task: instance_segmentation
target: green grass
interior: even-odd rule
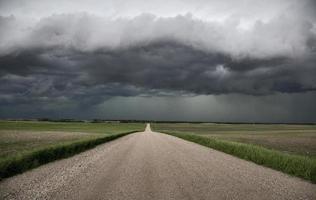
[[[93,139],[104,136],[104,135],[120,133],[131,131],[139,131],[144,130],[144,124],[138,123],[82,123],[78,122],[74,123],[63,122],[65,123],[53,122],[45,122],[23,121],[18,121],[14,122],[10,121],[0,121],[0,159],[13,156],[22,152],[50,146],[66,142],[71,142],[84,139]]]
[[[157,123],[152,125],[153,130],[170,134],[226,153],[231,154],[240,158],[247,160],[299,177],[309,180],[315,183],[316,179],[316,125],[297,125],[275,124],[226,124],[204,123]]]
[[[269,149],[255,145],[236,142],[230,141],[221,140],[207,137],[194,134],[174,132],[164,132],[167,134],[175,136],[208,147],[230,154],[243,159],[251,161],[255,163],[281,171],[285,173],[305,179],[310,181],[316,184],[316,159],[304,156],[299,155],[295,155],[289,154],[274,150]]]
[[[0,178],[4,178],[38,166],[45,163],[61,158],[67,157],[93,147],[97,145],[117,138],[125,135],[128,133],[138,131],[143,131],[145,126],[141,123],[94,123],[72,122],[47,122],[25,121],[0,121]]]
[[[53,131],[76,132],[95,133],[106,134],[110,134],[124,132],[137,129],[138,130],[144,127],[144,125],[140,123],[101,123],[67,122],[54,122],[20,121],[0,121],[0,130],[31,131]]]
[[[128,132],[126,133],[114,134],[92,139],[80,140],[73,142],[68,142],[55,144],[55,145],[37,149],[32,151],[25,152],[9,157],[0,160],[0,180],[4,178],[9,177],[14,175],[36,167],[43,164],[62,158],[66,158],[75,154],[94,147],[98,145],[115,139],[134,132]]]
[[[296,125],[274,124],[225,124],[203,123],[159,123],[155,124],[151,124],[154,130],[163,132],[166,131],[176,131],[186,133],[192,133],[203,136],[222,140],[240,142],[242,143],[253,144],[267,148],[291,154],[296,154],[316,158],[316,125]]]

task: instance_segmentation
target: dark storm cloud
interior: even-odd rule
[[[15,99],[28,99],[34,97],[49,99],[63,98],[94,104],[101,102],[110,96],[132,96],[150,94],[160,95],[164,92],[179,92],[191,94],[214,94],[237,93],[256,95],[264,95],[279,92],[285,93],[300,92],[315,90],[316,80],[315,81],[316,71],[314,65],[316,59],[313,55],[300,60],[281,57],[265,59],[254,59],[248,58],[236,60],[229,56],[219,53],[209,53],[172,42],[159,42],[132,48],[117,50],[92,52],[88,53],[72,51],[60,56],[60,52],[56,52],[51,50],[33,53],[28,52],[2,57],[0,61],[2,78],[0,80],[2,82],[1,93],[15,95]]]
[[[153,9],[150,15],[146,11],[149,4],[143,5],[138,1],[134,1],[130,4],[134,9],[120,8],[115,4],[100,3],[100,7],[113,7],[117,14],[113,15],[100,14],[99,8],[92,8],[82,2],[77,5],[70,3],[61,3],[57,10],[42,11],[50,2],[29,1],[19,8],[17,1],[0,1],[0,107],[23,105],[45,105],[54,110],[57,105],[63,107],[86,107],[99,105],[113,97],[160,96],[229,95],[233,94],[259,96],[312,92],[316,90],[316,21],[314,10],[316,4],[312,1],[279,0],[269,2],[272,4],[251,3],[239,4],[234,1],[227,0],[220,3],[215,0],[211,3],[203,2],[170,3],[169,9]],[[206,5],[204,11],[197,12],[197,8]],[[183,12],[170,12],[183,7]],[[30,10],[32,6],[37,12]]]
[[[315,80],[312,79],[315,75],[315,68],[311,66],[316,61],[312,58],[307,58],[300,62],[289,58],[253,59],[248,58],[241,60],[235,60],[227,55],[216,53],[208,53],[185,46],[172,43],[160,43],[151,45],[113,52],[107,54],[106,52],[95,55],[84,56],[80,59],[94,83],[105,84],[111,82],[118,82],[152,89],[179,90],[183,90],[189,93],[204,94],[238,93],[253,94],[270,94],[276,92],[302,92],[315,89]],[[305,81],[309,78],[309,82]]]

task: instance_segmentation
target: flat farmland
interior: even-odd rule
[[[155,131],[166,132],[178,132],[195,134],[218,139],[238,142],[256,145],[292,154],[297,154],[312,157],[316,157],[316,125],[296,125],[274,124],[226,124],[204,123],[156,123],[151,125]]]
[[[145,126],[140,123],[119,123],[115,122],[101,123],[79,122],[53,122],[31,121],[0,121],[0,130],[11,130],[18,131],[16,130],[25,131],[53,131],[74,132],[97,133],[106,134],[110,134],[128,131],[132,129],[139,129],[143,130]]]
[[[25,171],[55,160],[68,157],[94,147],[98,145],[121,137],[133,132],[144,130],[144,124],[138,123],[99,123],[77,122],[49,122],[27,121],[0,121],[0,179],[8,177]]]
[[[100,137],[100,134],[90,133],[71,132],[49,131],[32,131],[10,130],[0,130],[0,157],[3,158],[9,157],[20,153],[38,148],[43,148],[49,146],[66,142],[76,141],[82,139],[86,139]]]
[[[66,122],[47,122],[25,121],[0,121],[0,160],[18,154],[37,149],[76,141],[93,139],[95,138],[104,137],[105,135],[121,133],[131,131],[144,130],[144,125],[135,123],[98,123]]]

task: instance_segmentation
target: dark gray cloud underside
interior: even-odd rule
[[[154,1],[128,1],[128,6],[124,7],[122,2],[93,0],[94,3],[83,1],[37,1],[5,0],[0,2],[0,117],[29,116],[39,117],[45,115],[70,117],[99,116],[115,117],[115,111],[121,113],[131,108],[129,118],[151,118],[143,114],[136,114],[140,106],[145,105],[146,109],[157,118],[184,119],[180,117],[192,114],[192,119],[234,120],[261,119],[269,122],[269,115],[274,115],[272,121],[315,121],[316,65],[316,3],[312,0],[268,0],[264,2],[257,0],[247,0],[242,2],[227,0],[171,1],[166,5],[158,4]],[[166,114],[171,110],[178,115],[173,116]],[[157,104],[157,112],[150,107]]]
[[[23,99],[63,98],[92,103],[101,102],[110,96],[134,96],[142,94],[154,94],[172,93],[177,94],[181,93],[194,94],[224,94],[235,93],[255,95],[265,95],[279,92],[286,93],[313,91],[316,87],[316,81],[315,56],[311,55],[302,60],[297,60],[281,57],[266,59],[254,59],[248,58],[237,60],[220,53],[206,53],[191,47],[171,42],[160,42],[137,47],[112,51],[101,51],[88,53],[65,50],[48,50],[21,52],[14,55],[5,56],[0,58],[0,76],[2,101],[15,101]]]

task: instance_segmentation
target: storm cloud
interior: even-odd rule
[[[157,97],[157,98],[206,96],[247,96],[251,98],[265,98],[269,96],[295,95],[300,94],[309,96],[308,102],[313,102],[316,85],[316,24],[315,5],[314,1],[278,0],[263,4],[259,1],[188,1],[172,1],[168,5],[161,5],[154,1],[141,1],[115,2],[107,1],[97,2],[87,5],[84,1],[76,3],[70,2],[60,2],[57,7],[49,1],[0,1],[0,108],[22,106],[24,110],[29,106],[39,105],[53,111],[56,107],[69,108],[98,107],[114,97]],[[289,105],[289,110],[294,105]]]

